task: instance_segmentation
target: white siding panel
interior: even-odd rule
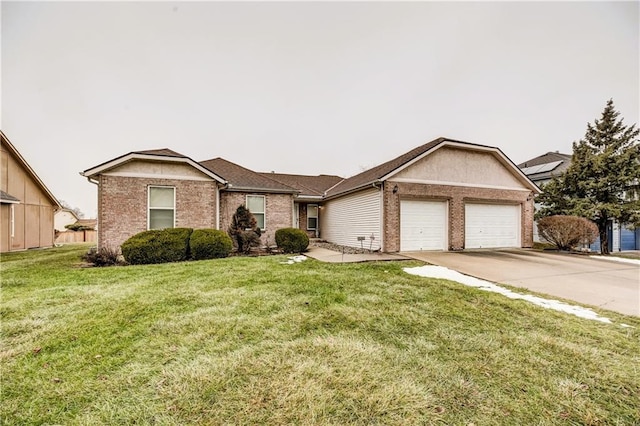
[[[465,204],[465,248],[489,248],[512,247],[520,247],[520,205],[475,204]]]
[[[400,205],[401,219],[401,228],[400,232],[401,240],[401,251],[436,250],[446,250],[447,246],[447,202],[441,201],[402,200]]]
[[[371,248],[375,251],[382,246],[381,235],[381,191],[372,188],[326,202],[321,212],[321,237],[327,241],[345,246]],[[358,241],[358,237],[366,237],[363,242]],[[373,235],[374,239],[369,238]]]

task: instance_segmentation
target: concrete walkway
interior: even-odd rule
[[[351,263],[360,262],[381,261],[385,261],[408,260],[409,258],[398,254],[380,253],[381,252],[361,254],[345,254],[331,250],[319,247],[310,246],[308,250],[304,255],[324,262],[333,263]]]

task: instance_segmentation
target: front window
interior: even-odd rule
[[[247,195],[247,209],[252,213],[256,220],[259,228],[264,231],[265,227],[265,196]]]
[[[158,229],[173,228],[175,225],[175,188],[171,187],[166,187],[150,186],[148,194],[148,204],[149,208],[148,221],[148,229]]]
[[[307,210],[307,230],[315,230],[317,229],[318,219],[318,206],[316,205],[308,205]]]

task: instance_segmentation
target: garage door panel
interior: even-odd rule
[[[403,200],[401,203],[401,251],[430,250],[446,250],[447,240],[447,207],[446,202],[436,201],[410,200]]]
[[[465,204],[465,248],[488,248],[511,247],[520,247],[520,205],[479,204]]]

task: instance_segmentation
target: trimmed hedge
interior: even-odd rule
[[[195,229],[191,235],[189,243],[191,256],[194,260],[200,260],[227,257],[233,248],[233,242],[229,236],[224,231],[212,229]]]
[[[191,228],[170,228],[161,230],[151,230],[142,232],[131,237],[121,245],[121,251],[126,261],[131,264],[152,264],[183,261],[189,259],[189,243],[190,237],[193,231]]]
[[[278,247],[281,250],[285,253],[302,253],[308,248],[309,242],[309,238],[305,232],[296,228],[283,228],[277,230],[275,234],[275,240]]]

